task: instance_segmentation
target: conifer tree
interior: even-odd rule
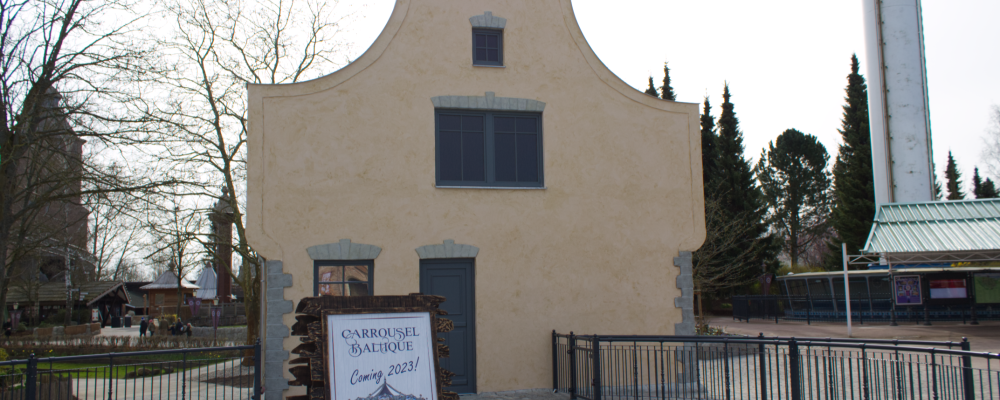
[[[664,75],[663,84],[660,89],[661,89],[661,93],[662,99],[675,101],[676,99],[675,94],[670,84],[669,69],[666,62],[664,65]]]
[[[743,135],[739,128],[739,123],[734,110],[734,104],[730,101],[731,95],[727,83],[724,88],[722,111],[718,123],[717,155],[716,159],[718,170],[717,178],[721,186],[718,188],[726,199],[724,203],[729,211],[734,215],[744,212],[760,212],[762,208],[760,193],[750,165],[744,157]]]
[[[961,189],[961,174],[958,170],[951,152],[950,150],[948,154],[948,159],[945,171],[946,182],[948,193],[947,200],[960,200],[964,199],[964,194]]]
[[[703,178],[706,195],[709,191],[709,180],[716,175],[716,164],[715,160],[716,156],[715,152],[717,137],[715,130],[715,118],[711,114],[711,108],[709,99],[706,95],[703,105],[703,112],[701,116],[701,134],[702,152]]]
[[[984,182],[978,172],[978,168],[974,168],[973,185],[973,194],[976,199],[982,199],[995,198],[999,197],[994,182],[990,178],[986,178]]]
[[[650,76],[649,78],[648,87],[646,91],[645,90],[645,94],[655,97],[659,97],[657,90],[654,86],[652,77]]]
[[[867,88],[864,77],[858,73],[859,63],[855,54],[851,57],[851,73],[847,76],[848,84],[845,89],[846,95],[840,132],[843,142],[839,147],[837,159],[833,169],[834,177],[834,206],[830,221],[837,236],[830,243],[831,254],[836,256],[827,258],[827,267],[839,266],[841,243],[846,243],[849,254],[856,254],[864,245],[870,232],[875,214],[875,201],[871,143],[869,124]]]
[[[803,251],[824,236],[828,226],[830,177],[826,168],[829,156],[825,148],[815,136],[806,134],[794,129],[788,129],[769,144],[768,148],[762,151],[756,169],[757,176],[769,208],[774,230],[782,236],[784,250],[790,255],[791,266],[796,266]]]
[[[721,273],[727,274],[726,282],[746,284],[763,272],[770,272],[777,268],[776,256],[781,245],[767,233],[763,196],[758,186],[750,164],[744,157],[743,138],[727,84],[724,90],[722,112],[718,122],[718,137],[711,133],[711,118],[708,107],[702,120],[703,138],[714,136],[714,145],[711,155],[715,162],[708,162],[712,171],[706,175],[706,228],[709,232],[705,244],[695,254],[695,279],[702,283],[717,279]]]
[[[986,199],[992,198],[996,198],[1000,197],[1000,193],[994,183],[990,178],[986,178],[982,186],[982,197],[976,197]]]
[[[977,199],[981,198],[982,190],[982,186],[983,182],[978,172],[978,167],[974,167],[973,184],[973,188],[972,195]]]

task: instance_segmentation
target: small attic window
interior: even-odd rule
[[[496,30],[473,29],[473,64],[477,65],[503,66],[502,31]]]
[[[503,54],[503,34],[507,19],[495,16],[489,10],[483,14],[470,17],[470,22],[472,26],[472,35],[473,65],[482,66],[503,66],[504,55]]]

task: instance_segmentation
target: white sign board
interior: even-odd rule
[[[329,375],[330,399],[335,400],[437,400],[435,365],[429,312],[407,313],[353,314],[331,315],[326,316],[327,340],[327,371]]]

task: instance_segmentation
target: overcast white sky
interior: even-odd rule
[[[660,84],[663,62],[670,62],[672,84],[679,101],[700,103],[707,94],[718,118],[724,81],[728,81],[745,140],[746,155],[755,159],[768,142],[790,127],[819,137],[834,160],[840,138],[838,130],[851,54],[856,53],[861,61],[861,73],[867,72],[861,0],[815,1],[791,0],[709,0],[687,1],[659,0],[573,0],[576,16],[587,39],[599,57],[616,75],[639,90],[645,90],[649,74]],[[989,106],[1000,103],[1000,26],[995,20],[1000,14],[1000,0],[924,0],[923,11],[934,157],[938,176],[942,178],[948,150],[954,152],[967,187],[971,188],[972,166],[981,165],[979,150],[989,119]],[[389,0],[340,0],[339,11],[355,13],[348,37],[353,43],[352,60],[368,48],[385,25],[395,1]]]

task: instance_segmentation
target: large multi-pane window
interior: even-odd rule
[[[502,30],[473,29],[473,65],[503,66]]]
[[[318,260],[313,263],[315,268],[314,289],[314,295],[345,296],[367,296],[373,294],[373,260],[360,260],[342,261]]]
[[[436,115],[437,185],[442,186],[530,187],[543,187],[541,113],[438,110]]]

